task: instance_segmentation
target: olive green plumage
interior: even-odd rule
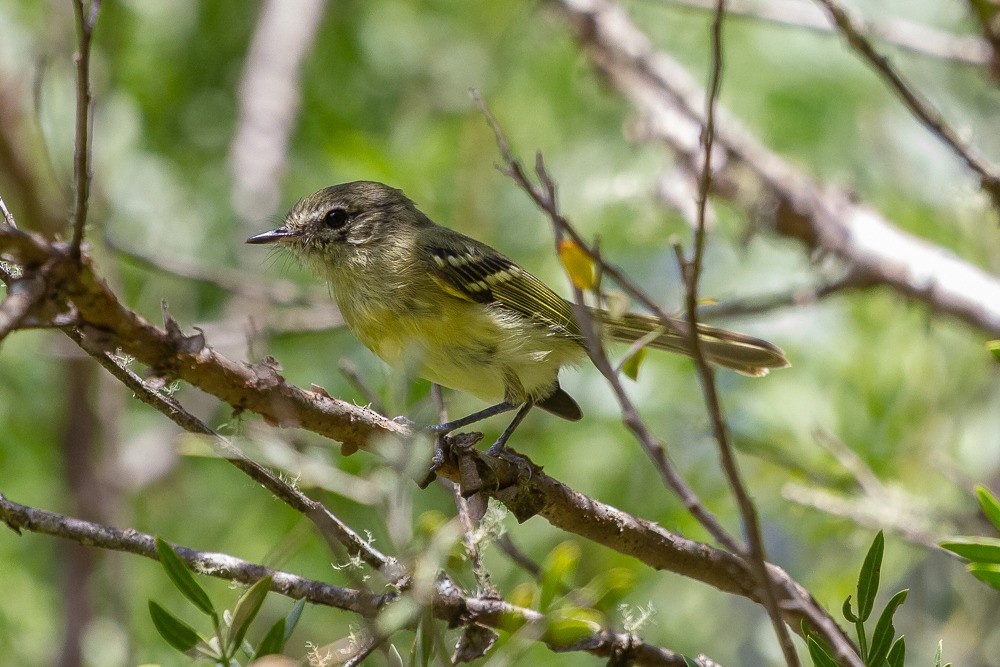
[[[423,378],[491,401],[504,400],[516,404],[531,401],[569,420],[582,416],[575,402],[558,387],[559,368],[581,362],[587,356],[572,305],[501,253],[478,241],[432,222],[399,190],[374,182],[360,181],[327,187],[301,200],[289,212],[282,226],[249,239],[248,243],[281,243],[328,283],[349,328],[360,341],[393,366],[415,361]],[[709,362],[757,377],[788,364],[780,349],[763,340],[699,324],[700,344]],[[647,343],[648,347],[691,355],[688,339],[674,332],[684,330],[683,323],[675,328],[657,318],[634,314],[614,316],[600,309],[589,310],[606,338],[632,343],[657,330],[662,332]]]

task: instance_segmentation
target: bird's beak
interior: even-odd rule
[[[251,237],[246,240],[246,244],[267,244],[276,243],[288,238],[296,236],[286,228],[282,226],[269,231],[258,234]]]

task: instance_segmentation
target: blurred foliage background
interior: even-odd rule
[[[327,326],[268,328],[326,294],[298,266],[241,242],[252,233],[268,229],[296,199],[333,182],[375,179],[404,189],[433,219],[490,243],[568,295],[546,220],[494,165],[499,158],[492,134],[467,93],[479,88],[526,162],[542,150],[569,218],[669,310],[679,307],[682,291],[670,238],[690,244],[691,231],[682,218],[656,201],[655,186],[670,157],[624,138],[630,107],[595,75],[564,23],[537,2],[338,0],[329,1],[301,73],[301,101],[271,207],[235,194],[231,144],[239,124],[239,87],[258,14],[258,3],[121,0],[103,5],[95,42],[94,193],[89,236],[97,265],[129,306],[158,322],[161,299],[184,328],[204,326],[210,343],[232,358],[277,357],[289,381],[363,404],[367,401],[337,368],[346,358],[395,413],[430,419],[427,385],[390,372],[344,330]],[[998,595],[966,575],[960,562],[914,540],[982,530],[969,491],[974,481],[1000,486],[1000,372],[982,348],[986,335],[882,288],[835,295],[815,303],[721,324],[767,338],[784,348],[794,367],[759,380],[720,373],[720,390],[752,494],[759,504],[771,559],[785,568],[836,614],[853,586],[865,550],[879,526],[888,528],[883,593],[912,589],[896,620],[913,660],[929,663],[938,638],[955,664],[986,665],[1000,650]],[[0,349],[0,491],[19,503],[75,514],[89,493],[105,519],[199,549],[221,551],[343,585],[351,582],[303,520],[132,397],[55,333],[32,331],[11,335]],[[809,174],[852,191],[904,228],[995,274],[1000,270],[1000,233],[972,179],[835,37],[735,18],[726,22],[726,62],[721,102],[767,144]],[[748,603],[560,533],[537,517],[519,526],[509,515],[502,523],[516,544],[540,564],[578,543],[579,561],[566,575],[569,586],[607,589],[595,603],[618,628],[652,610],[638,632],[649,642],[739,666],[780,662],[765,613]],[[237,437],[258,458],[333,490],[313,491],[355,528],[370,531],[380,549],[405,557],[419,553],[426,527],[455,512],[451,494],[436,485],[422,492],[369,452],[343,458],[335,444],[308,433],[270,430],[252,415],[237,416],[197,390],[181,385],[174,396],[213,425]],[[575,425],[532,413],[513,444],[570,487],[697,540],[709,539],[665,488],[621,423],[614,399],[595,369],[566,372],[562,383],[581,402],[587,417]],[[28,154],[50,183],[49,201],[70,201],[75,34],[69,2],[0,0],[0,80],[6,105],[21,111]],[[3,664],[54,664],[64,649],[67,583],[80,552],[45,536],[0,534],[0,653]],[[146,612],[146,598],[184,609],[155,562],[94,552],[84,594],[91,610],[82,636],[83,664],[176,663],[177,657],[156,634]],[[719,469],[693,366],[687,360],[651,353],[630,392],[704,502],[737,534],[739,517]],[[747,232],[748,212],[720,204],[718,226],[709,239],[702,293],[723,301],[805,287],[837,269],[789,240]],[[1000,158],[1000,94],[984,73],[971,67],[889,50],[902,70],[988,155]],[[705,80],[710,14],[653,0],[625,4],[637,24]],[[854,2],[871,18],[904,16],[963,35],[976,31],[960,1]],[[297,655],[347,635],[358,622],[351,614],[310,606],[288,648]],[[506,637],[487,659],[499,663],[579,665],[593,659]],[[82,408],[96,430],[87,457],[98,490],[73,491],[74,459],[66,454]],[[879,476],[885,494],[869,496],[822,443],[841,441]],[[501,592],[529,595],[531,577],[490,545],[486,561]],[[7,174],[0,173],[0,192],[23,228],[36,229]],[[236,291],[288,286],[289,304],[269,303]],[[473,399],[448,393],[452,416],[479,407]],[[260,627],[292,605],[271,595]],[[812,505],[840,500],[851,516],[835,516]],[[205,583],[219,600],[237,594],[214,579]],[[207,279],[226,269],[241,290]],[[456,566],[463,584],[475,585],[466,565]]]

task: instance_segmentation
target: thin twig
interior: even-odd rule
[[[623,420],[669,488],[680,498],[686,508],[719,543],[736,554],[741,550],[738,543],[698,499],[697,495],[668,459],[664,446],[652,435],[625,391],[618,375],[604,352],[599,338],[584,303],[582,291],[574,283],[574,313],[585,340],[588,353],[595,365],[609,382],[620,404]],[[494,133],[504,164],[501,171],[513,179],[550,218],[555,232],[557,250],[564,234],[568,235],[596,261],[622,286],[631,285],[630,291],[664,317],[658,306],[636,288],[616,269],[607,264],[580,236],[559,211],[555,199],[555,185],[547,175],[540,153],[536,161],[536,171],[542,186],[536,186],[529,180],[520,161],[513,155],[503,129],[477,91],[472,91],[473,97]]]
[[[542,568],[516,545],[508,534],[504,532],[497,540],[497,547],[502,552],[513,562],[519,566],[534,578],[540,577],[542,573]]]
[[[100,8],[101,0],[91,0],[89,8],[85,10],[83,0],[73,0],[78,34],[78,51],[75,57],[76,63],[76,97],[74,167],[75,194],[72,223],[73,231],[70,247],[70,255],[72,259],[79,260],[81,255],[81,246],[88,213],[91,180],[90,127],[92,116],[92,95],[89,70],[92,36]]]
[[[110,249],[124,258],[144,266],[170,275],[215,285],[227,291],[262,300],[266,300],[285,305],[308,304],[320,300],[320,290],[307,290],[291,281],[270,279],[262,281],[260,275],[227,266],[205,266],[159,252],[147,254],[126,246],[115,239],[105,238],[105,245]],[[315,299],[309,295],[315,293]]]
[[[0,197],[0,212],[2,210],[3,218],[7,225],[17,230],[16,222],[12,214],[7,207],[2,197]]]
[[[374,595],[369,592],[344,588],[308,579],[220,553],[206,552],[175,546],[175,550],[183,561],[194,571],[222,579],[251,584],[270,574],[273,579],[271,590],[284,595],[355,612],[364,615],[371,615],[393,596]],[[15,503],[0,494],[0,520],[17,533],[23,530],[49,535],[104,549],[129,553],[158,560],[154,536],[131,529],[120,529]]]
[[[320,503],[311,499],[303,493],[245,455],[239,448],[191,414],[173,398],[155,391],[145,381],[75,329],[67,329],[66,333],[104,368],[134,392],[135,397],[159,411],[188,432],[210,436],[213,449],[223,458],[269,490],[288,505],[301,512],[314,523],[332,548],[342,545],[352,557],[357,557],[381,572],[392,582],[403,576],[403,569],[396,560],[380,552],[363,539]]]
[[[742,317],[754,315],[761,315],[777,309],[793,306],[801,306],[812,305],[825,298],[847,290],[861,288],[868,283],[861,276],[850,273],[844,277],[776,293],[729,300],[719,304],[699,304],[699,311],[703,320],[710,318]]]
[[[365,398],[372,410],[382,415],[387,415],[387,409],[384,403],[379,396],[368,384],[360,374],[354,364],[345,358],[338,361],[338,368],[345,377]]]
[[[879,53],[858,24],[835,0],[814,0],[825,7],[851,47],[885,80],[920,123],[937,136],[957,154],[967,166],[980,176],[982,189],[990,196],[995,208],[1000,210],[1000,171],[972,146],[965,142],[932,105],[920,96],[895,68],[891,66],[887,57]]]
[[[802,243],[809,252],[835,255],[872,285],[885,285],[912,300],[1000,336],[1000,279],[938,246],[905,232],[871,207],[840,188],[816,181],[765,146],[734,118],[719,111],[715,144],[724,151],[725,162],[720,162],[713,176],[715,194],[743,207],[748,199],[766,204],[768,229]],[[701,169],[701,152],[695,149],[703,122],[704,93],[682,64],[665,52],[654,47],[649,36],[639,29],[620,6],[608,0],[550,0],[549,5],[567,19],[587,55],[609,83],[630,101],[641,120],[638,140],[668,147],[681,167],[695,174]]]
[[[71,306],[89,329],[170,378],[182,379],[236,407],[259,412],[275,423],[298,426],[344,443],[344,450],[361,448],[383,436],[408,437],[413,431],[369,411],[289,384],[269,366],[238,363],[220,354],[194,337],[181,335],[174,322],[168,332],[153,326],[122,305],[84,256],[83,263],[61,262],[55,267],[64,271],[59,278],[72,296]],[[466,481],[466,470],[478,475],[488,473],[496,484],[483,485],[483,493],[502,502],[520,521],[537,514],[555,527],[634,558],[654,569],[672,571],[734,595],[761,602],[760,588],[743,560],[731,553],[673,534],[657,524],[632,515],[569,488],[538,469],[527,479],[519,466],[472,449],[457,452],[458,460],[447,459],[437,473],[455,482]],[[781,582],[782,608],[795,628],[804,619],[822,635],[846,664],[857,665],[855,647],[829,614],[818,605],[805,590],[777,566],[768,565],[773,577]],[[0,225],[0,253],[26,267],[37,267],[51,259],[64,257],[61,247],[46,243],[39,237]]]
[[[766,552],[761,533],[757,511],[742,479],[729,437],[715,383],[714,372],[704,355],[697,329],[698,286],[702,269],[706,234],[706,212],[712,177],[711,165],[715,131],[715,108],[720,89],[723,69],[722,30],[725,13],[725,0],[718,0],[711,28],[711,73],[705,104],[705,125],[702,132],[703,162],[698,184],[697,215],[694,256],[686,262],[680,249],[676,248],[686,288],[686,301],[688,320],[691,324],[688,336],[692,355],[699,372],[705,401],[710,417],[722,467],[737,502],[749,548],[745,554],[761,586],[764,607],[767,611],[786,662],[791,667],[797,667],[799,662],[789,631],[778,605],[775,585],[767,571]]]
[[[480,521],[482,516],[482,506],[485,500],[479,493],[467,499],[463,494],[460,485],[442,478],[438,478],[450,488],[456,504],[459,522],[461,526],[463,535],[463,542],[472,570],[477,582],[479,593],[489,596],[498,597],[498,593],[492,583],[489,572],[485,567],[482,561],[478,544],[475,538],[475,523],[471,515],[474,508]],[[438,410],[439,423],[446,423],[448,419],[448,413],[444,402],[442,388],[434,382],[431,386],[431,396]]]
[[[536,629],[540,638],[554,650],[577,650],[606,658],[626,651],[638,665],[683,667],[688,664],[681,654],[644,642],[636,636],[598,627],[574,638],[579,640],[567,646],[564,632],[560,642],[558,630],[550,633],[551,619],[537,611],[513,605],[503,600],[465,595],[445,577],[436,583],[429,603],[435,617],[454,625],[476,624],[513,633],[524,627]],[[201,551],[174,545],[175,551],[191,570],[221,579],[251,584],[270,574],[272,579],[271,591],[285,596],[352,612],[370,620],[401,598],[395,591],[377,596],[367,591],[335,586],[250,562],[226,554]],[[120,529],[15,503],[0,494],[0,521],[19,534],[23,530],[49,535],[108,550],[123,552],[158,560],[154,536],[131,529]],[[699,659],[695,664],[708,666],[714,662]]]
[[[939,30],[923,24],[899,18],[867,22],[867,28],[871,36],[900,49],[919,55],[979,66],[989,66],[992,62],[992,50],[985,39],[975,36],[959,35]],[[727,16],[746,18],[783,26],[808,30],[829,34],[835,32],[836,28],[820,8],[802,0],[727,0]],[[710,11],[715,11],[715,0],[657,0],[662,3],[676,7]]]

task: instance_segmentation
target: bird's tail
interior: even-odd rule
[[[733,370],[745,375],[759,377],[767,374],[770,369],[790,366],[781,349],[766,341],[746,335],[698,323],[698,332],[702,351],[706,359],[713,364]],[[649,336],[647,346],[693,357],[691,345],[686,333],[688,324],[681,320],[672,320],[665,322],[660,318],[628,313],[620,316],[613,316],[603,310],[590,309],[591,315],[601,326],[603,335],[619,342],[632,343]]]

